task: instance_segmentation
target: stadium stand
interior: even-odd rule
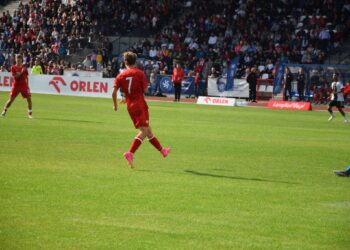
[[[261,76],[273,78],[275,66],[283,55],[289,63],[318,64],[324,63],[327,55],[339,47],[349,32],[349,18],[350,4],[348,0],[324,0],[322,5],[317,1],[273,0],[268,2],[248,0],[233,1],[195,0],[190,1],[168,0],[161,1],[93,0],[31,0],[24,4],[20,3],[18,8],[13,14],[5,13],[1,14],[0,27],[1,34],[0,49],[5,58],[3,64],[7,67],[13,63],[13,55],[20,52],[25,55],[25,62],[30,65],[38,55],[46,66],[53,62],[64,67],[69,67],[74,55],[84,48],[93,46],[93,41],[98,40],[99,45],[83,57],[88,56],[92,62],[88,69],[101,71],[109,66],[108,76],[114,76],[120,63],[112,57],[113,46],[107,37],[143,34],[147,38],[129,47],[144,59],[146,73],[156,72],[171,73],[175,59],[181,61],[187,74],[201,73],[204,79],[209,75],[212,67],[221,74],[225,74],[231,58],[240,55],[240,62],[236,77],[244,76],[246,67],[257,66]]]
[[[336,51],[342,51],[341,47],[349,32],[349,14],[350,6],[349,1],[323,1],[323,5],[316,1],[298,1],[276,0],[267,3],[259,1],[186,1],[181,11],[182,15],[174,22],[165,25],[161,31],[150,38],[142,40],[129,48],[138,54],[140,58],[145,58],[146,68],[152,67],[147,72],[155,71],[159,73],[170,74],[175,61],[182,61],[187,75],[191,75],[200,72],[205,80],[211,72],[211,68],[215,69],[216,74],[225,76],[231,59],[239,55],[240,61],[236,75],[237,78],[245,77],[246,68],[256,66],[259,70],[261,78],[274,78],[275,68],[283,56],[287,63],[298,64],[324,64],[328,55],[332,55]]]

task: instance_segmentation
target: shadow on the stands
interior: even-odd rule
[[[71,122],[89,123],[96,123],[100,124],[104,122],[96,121],[92,121],[82,120],[66,119],[49,118],[35,118],[35,120],[43,120],[56,121]]]
[[[277,183],[292,184],[297,184],[299,183],[292,182],[280,181],[272,180],[257,178],[238,177],[232,176],[219,175],[215,174],[199,172],[191,170],[184,170],[184,172],[195,175],[202,176],[218,178],[222,178],[234,180],[246,180],[250,181],[269,182]]]

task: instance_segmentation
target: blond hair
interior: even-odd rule
[[[135,65],[136,63],[137,56],[134,52],[128,51],[129,52],[124,52],[123,55],[124,60],[126,65],[131,66],[131,65]]]

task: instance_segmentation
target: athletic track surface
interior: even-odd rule
[[[169,102],[173,102],[173,98],[171,97],[160,97],[148,96],[147,95],[146,100],[160,101]],[[258,107],[267,108],[268,102],[269,101],[259,101],[256,103],[249,103],[248,106],[253,107]],[[314,104],[312,104],[312,110],[315,111],[326,111],[328,107],[328,105]],[[180,102],[183,103],[196,103],[196,99],[194,98],[187,98],[183,97],[185,98],[181,98]],[[344,109],[345,112],[350,112],[350,106],[346,106]],[[337,107],[336,109],[334,106],[333,111],[337,111]]]

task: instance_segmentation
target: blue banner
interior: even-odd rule
[[[156,75],[154,84],[151,88],[151,94],[159,93],[164,94],[173,94],[174,90],[171,79],[171,75]],[[194,78],[192,77],[184,77],[183,82],[182,80],[181,94],[188,95],[194,95]]]
[[[237,66],[239,61],[239,56],[235,56],[237,57],[233,58],[229,66],[229,68],[227,72],[227,80],[225,88],[226,91],[232,91],[234,86],[234,78],[237,70]]]
[[[282,58],[280,63],[278,65],[276,69],[276,72],[274,80],[274,84],[273,93],[276,94],[281,93],[282,89],[282,84],[284,76],[285,70],[286,61],[285,58]]]

